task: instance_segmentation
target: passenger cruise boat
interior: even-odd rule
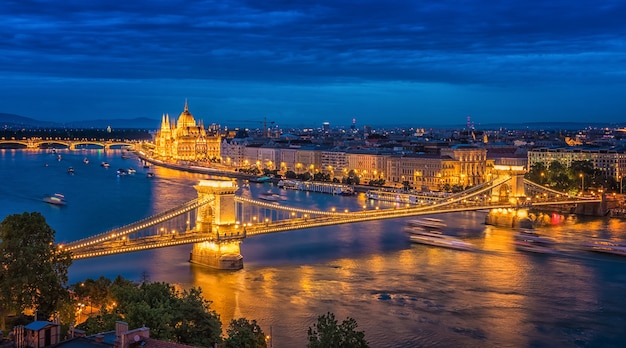
[[[584,246],[587,250],[595,252],[606,253],[615,255],[626,256],[626,243],[620,242],[604,239],[595,239],[584,244]]]
[[[554,248],[556,244],[555,240],[551,238],[543,236],[533,231],[526,230],[522,230],[514,235],[514,243],[516,249],[525,251],[541,253],[555,253],[556,251]]]
[[[270,191],[262,193],[259,195],[259,199],[268,201],[277,202],[283,200],[287,199],[286,198],[278,194],[277,194]]]
[[[50,204],[57,205],[65,205],[66,203],[64,195],[59,193],[55,193],[55,194],[51,196],[47,196],[43,198],[43,201]]]
[[[447,225],[441,220],[432,218],[409,220],[404,230],[409,236],[411,242],[416,243],[453,249],[460,250],[475,250],[475,248],[472,244],[451,236],[445,235],[442,233],[442,229]]]
[[[405,229],[420,230],[427,230],[431,231],[433,230],[440,231],[447,226],[444,221],[440,219],[426,217],[426,218],[417,219],[409,220]]]

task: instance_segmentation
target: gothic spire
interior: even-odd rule
[[[184,112],[188,112],[188,102],[186,97],[185,101]]]

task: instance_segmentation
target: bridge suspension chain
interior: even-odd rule
[[[211,197],[202,200],[196,198],[181,205],[132,223],[89,237],[76,241],[68,243],[64,246],[68,250],[73,250],[116,238],[150,227],[154,226],[164,221],[191,211],[210,202],[215,199]]]

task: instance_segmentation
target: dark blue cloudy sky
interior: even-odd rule
[[[220,1],[4,0],[0,2],[0,111],[44,120],[67,121],[86,119],[149,117],[159,119],[163,113],[178,116],[187,97],[193,115],[207,123],[233,124],[239,120],[271,120],[283,125],[317,125],[326,120],[333,125],[348,125],[354,117],[360,125],[408,124],[416,126],[465,124],[468,114],[476,125],[531,121],[536,122],[626,122],[626,1],[521,0],[517,1],[366,1],[321,0],[317,1]]]

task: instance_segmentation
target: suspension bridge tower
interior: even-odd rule
[[[209,235],[208,240],[194,244],[190,256],[190,262],[218,269],[243,269],[243,258],[240,251],[240,244],[245,236],[245,232],[241,230],[236,222],[235,205],[235,193],[238,187],[234,180],[211,179],[209,180],[200,180],[199,184],[195,186],[199,201],[209,201],[198,208],[194,233]]]
[[[492,194],[491,201],[495,203],[507,203],[511,204],[511,209],[491,209],[486,218],[486,224],[507,227],[528,227],[528,209],[526,205],[526,195],[524,185],[524,174],[527,172],[523,166],[497,165],[493,167],[495,176],[508,176],[511,178],[506,183],[499,185],[492,190]]]

